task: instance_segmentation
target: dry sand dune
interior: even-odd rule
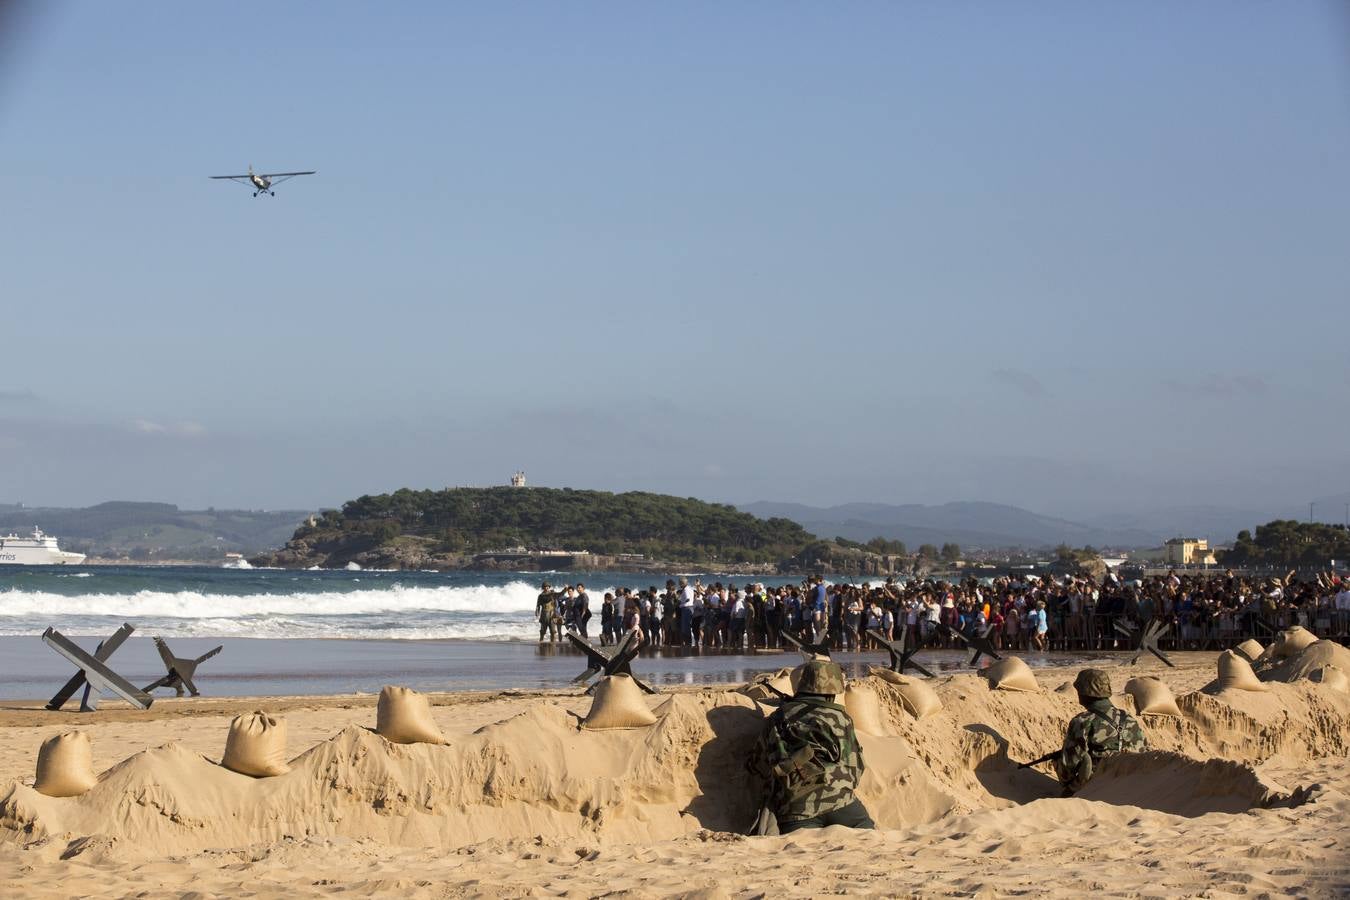
[[[374,698],[292,699],[263,706],[288,721],[293,756],[288,774],[256,780],[218,766],[230,716],[259,703],[159,703],[147,714],[111,710],[79,721],[92,738],[99,782],[82,797],[48,798],[31,788],[36,751],[43,740],[71,726],[27,711],[0,712],[0,893],[6,896],[92,893],[279,895],[392,892],[414,896],[695,896],[811,896],[825,893],[953,895],[1023,893],[1148,895],[1338,893],[1350,888],[1350,858],[1340,832],[1350,805],[1350,693],[1309,679],[1328,663],[1345,667],[1347,651],[1318,643],[1297,656],[1258,667],[1268,691],[1216,690],[1213,656],[1178,670],[1139,666],[1169,683],[1183,716],[1142,716],[1153,751],[1113,759],[1076,798],[1063,799],[1047,768],[1019,770],[1015,764],[1058,746],[1066,723],[1078,710],[1069,670],[1039,670],[1039,691],[1002,691],[973,674],[935,680],[942,708],[916,721],[895,683],[875,676],[862,681],[876,696],[879,734],[860,734],[868,769],[859,792],[883,830],[743,839],[758,800],[744,771],[745,756],[770,706],[735,690],[701,690],[648,699],[659,720],[646,728],[580,729],[591,701],[574,697],[440,696],[431,712],[447,744],[394,744],[374,732]],[[1117,690],[1135,670],[1113,671]],[[1114,702],[1132,709],[1130,694]]]

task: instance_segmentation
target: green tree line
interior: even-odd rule
[[[1220,555],[1223,565],[1238,567],[1274,567],[1325,566],[1332,560],[1350,559],[1350,533],[1344,526],[1319,523],[1304,523],[1291,520],[1276,520],[1256,528],[1255,535],[1245,529],[1239,533],[1233,547]]]

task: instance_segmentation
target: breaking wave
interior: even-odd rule
[[[521,580],[499,585],[445,586],[407,586],[395,583],[386,588],[286,593],[229,594],[186,590],[67,594],[12,589],[0,593],[0,635],[41,634],[49,625],[70,634],[103,634],[111,620],[135,622],[139,628],[153,627],[160,635],[290,638],[511,639],[528,637],[534,626],[532,616],[538,587]]]

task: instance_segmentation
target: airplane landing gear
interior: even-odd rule
[[[273,191],[270,192],[270,196],[275,196],[275,192]]]

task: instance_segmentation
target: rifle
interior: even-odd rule
[[[1062,750],[1054,750],[1034,760],[1019,764],[1017,768],[1022,769],[1029,768],[1051,760],[1058,756]]]

